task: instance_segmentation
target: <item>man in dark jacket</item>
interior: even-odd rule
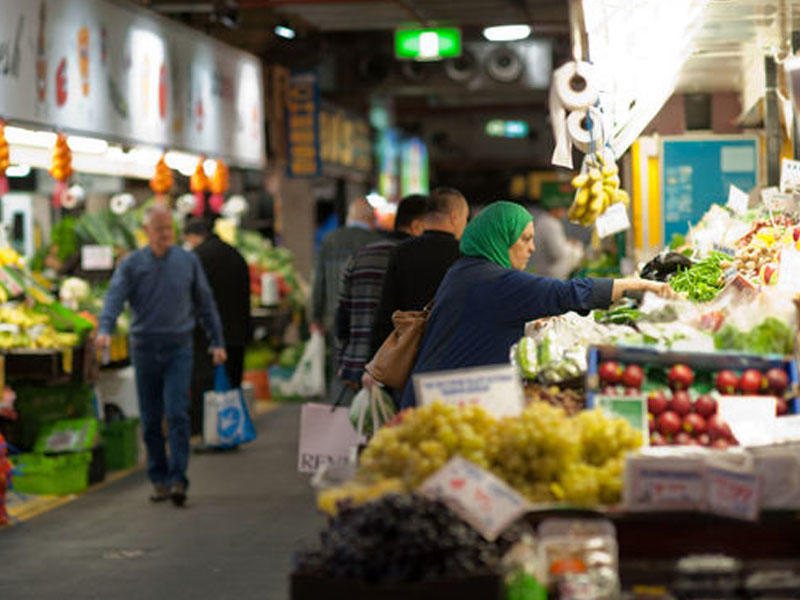
[[[222,241],[213,232],[209,221],[202,219],[191,219],[184,228],[184,239],[198,257],[210,286],[222,321],[228,358],[226,372],[232,387],[240,387],[242,380],[245,347],[250,337],[250,276],[246,261],[236,249]],[[208,355],[208,342],[201,330],[195,329],[195,355],[192,382],[192,433],[202,432],[203,416],[203,394],[213,388],[213,366]]]
[[[370,347],[370,357],[374,354],[393,329],[391,316],[395,310],[421,310],[434,296],[447,270],[460,257],[459,241],[467,223],[469,212],[468,202],[457,189],[441,187],[430,193],[429,208],[425,221],[425,230],[420,237],[406,240],[397,245],[392,253],[384,280],[380,301],[376,312]]]

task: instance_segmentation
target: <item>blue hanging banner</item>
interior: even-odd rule
[[[290,78],[287,93],[287,109],[288,173],[289,177],[316,177],[322,174],[322,166],[320,148],[320,137],[319,118],[320,104],[317,74],[313,72],[294,72]]]

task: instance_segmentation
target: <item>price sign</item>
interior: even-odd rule
[[[595,224],[598,237],[603,238],[629,229],[631,225],[625,205],[622,203],[616,203],[607,209],[602,215],[597,218]]]
[[[779,261],[777,289],[793,293],[800,292],[800,252],[794,248],[784,248],[781,252]]]
[[[516,369],[511,364],[505,365],[429,373],[415,375],[413,379],[417,401],[423,406],[437,402],[460,406],[479,405],[497,418],[520,415],[524,406],[524,398],[521,383]]]
[[[795,191],[800,192],[800,161],[791,160],[783,157],[781,164],[780,191],[791,193]]]
[[[708,506],[710,511],[722,515],[752,521],[757,521],[759,513],[759,479],[752,469],[740,471],[715,467],[709,467],[707,472],[708,484]]]
[[[81,268],[85,271],[111,270],[113,267],[113,247],[104,245],[86,245],[81,247]]]
[[[430,498],[440,499],[484,537],[489,541],[493,541],[512,523],[532,508],[529,502],[496,476],[460,457],[455,457],[423,483],[418,492]]]
[[[595,395],[595,405],[600,408],[608,415],[612,417],[619,417],[625,419],[633,428],[642,433],[644,445],[649,445],[649,431],[647,411],[647,401],[644,395],[620,397],[617,396]]]
[[[746,213],[748,208],[749,200],[748,194],[732,184],[729,189],[729,193],[727,205],[735,214],[742,215]]]
[[[702,510],[706,504],[706,479],[705,466],[702,458],[672,456],[653,456],[642,455],[627,458],[624,501],[627,508],[631,510]]]

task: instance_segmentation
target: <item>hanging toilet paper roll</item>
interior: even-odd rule
[[[586,123],[587,111],[581,110],[575,110],[568,114],[566,122],[567,134],[574,145],[584,153],[588,153],[593,134],[597,127],[599,127],[599,123],[594,123],[592,132],[585,128]],[[595,134],[595,139],[597,142],[597,135]]]
[[[577,62],[573,61],[565,64],[554,72],[552,85],[555,89],[562,104],[568,110],[575,110],[588,107],[595,104],[598,98],[598,93],[594,83],[594,74],[592,65],[585,62]]]

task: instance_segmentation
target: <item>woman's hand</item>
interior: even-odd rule
[[[683,297],[680,294],[674,291],[667,283],[657,282],[649,280],[639,279],[618,279],[614,281],[612,293],[612,301],[617,301],[627,292],[631,291],[648,292],[652,292],[665,299],[678,299]]]

